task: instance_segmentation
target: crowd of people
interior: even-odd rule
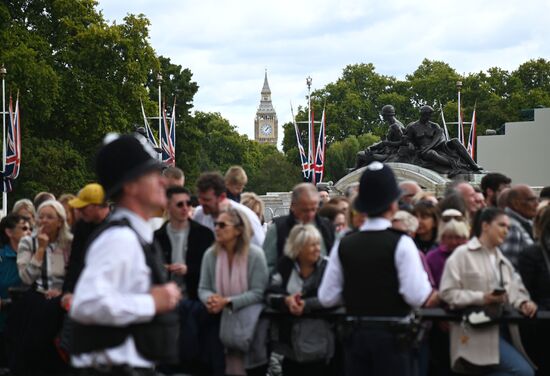
[[[388,166],[375,161],[366,167],[359,183],[341,194],[304,182],[293,187],[289,212],[266,223],[261,197],[246,191],[247,173],[239,166],[231,167],[224,176],[217,172],[204,172],[190,189],[180,168],[161,166],[149,145],[135,135],[121,136],[104,145],[97,156],[96,170],[98,181],[85,186],[75,195],[67,193],[57,198],[50,192],[40,192],[32,199],[20,199],[0,222],[0,375],[269,375],[452,375],[457,374],[550,375],[550,365],[545,348],[545,335],[550,333],[550,324],[536,318],[538,310],[550,310],[550,186],[539,192],[500,173],[486,173],[478,187],[461,180],[453,181],[441,198],[412,181],[398,182]],[[440,307],[463,314],[462,321],[420,323],[420,330],[401,319],[420,307]],[[498,320],[506,310],[516,310],[526,317],[517,324]]]

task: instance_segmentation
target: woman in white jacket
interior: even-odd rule
[[[478,212],[474,224],[474,236],[468,243],[457,248],[446,262],[440,286],[440,297],[454,309],[461,309],[470,306],[485,306],[509,303],[528,317],[533,317],[537,309],[536,304],[531,301],[528,293],[512,265],[502,254],[498,247],[505,239],[508,233],[509,219],[501,209],[488,208]],[[466,323],[452,323],[450,332],[451,360],[453,370],[463,373],[478,373],[500,375],[534,375],[533,366],[525,353],[520,340],[517,326],[509,324],[507,330],[502,329],[507,327],[495,324],[481,328],[475,328]]]

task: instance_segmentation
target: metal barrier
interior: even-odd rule
[[[413,311],[407,316],[365,316],[351,315],[347,314],[344,308],[339,308],[331,311],[327,311],[308,313],[303,314],[300,318],[321,318],[333,321],[339,320],[345,322],[372,322],[405,323],[412,320],[429,321],[463,321],[463,313],[460,311],[451,311],[440,308],[423,308]],[[515,309],[511,307],[509,309],[505,309],[500,317],[493,321],[500,322],[516,322],[526,320],[550,320],[550,311],[538,311],[534,318],[528,318]],[[264,316],[273,318],[292,317],[296,318],[296,316],[266,308],[263,313]]]

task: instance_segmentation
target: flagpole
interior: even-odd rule
[[[458,92],[458,134],[457,136],[463,145],[464,145],[464,134],[462,121],[461,116],[461,91],[462,83],[461,81],[457,81],[456,85]]]
[[[5,77],[7,73],[6,69],[3,64],[0,69],[0,73],[2,80],[2,116],[3,130],[2,147],[3,145],[2,154],[3,157],[2,162],[2,173],[4,174],[6,170],[5,168],[6,160],[6,121],[5,117],[6,113],[5,101]],[[2,217],[6,216],[7,212],[7,194],[6,189],[3,188],[2,197]],[[4,176],[2,176],[2,183],[4,188]]]
[[[160,72],[157,74],[158,88],[158,109],[159,123],[158,130],[159,146],[162,150],[161,130],[163,116],[162,118],[161,91],[162,76]],[[160,152],[159,154],[159,158],[162,162],[162,152]]]

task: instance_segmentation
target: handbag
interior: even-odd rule
[[[257,303],[242,308],[238,310],[233,310],[226,307],[222,311],[219,336],[222,343],[227,349],[236,350],[246,353],[248,352],[253,339],[256,326],[263,308],[263,304]]]
[[[464,322],[475,328],[480,328],[498,324],[498,320],[502,317],[504,310],[504,306],[501,304],[490,304],[492,305],[478,306],[472,306],[467,308],[463,310],[463,322]]]
[[[329,360],[334,355],[334,347],[335,337],[331,326],[327,321],[320,319],[309,319],[299,319],[292,325],[291,334],[291,341],[294,358],[298,362],[310,362],[324,360]]]

